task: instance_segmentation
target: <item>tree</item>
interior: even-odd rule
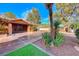
[[[63,25],[69,22],[68,21],[68,20],[66,16],[64,17],[65,16],[61,13],[54,13],[56,14],[55,18],[59,20],[60,20]]]
[[[16,16],[11,12],[6,12],[4,15],[8,18],[16,18]]]
[[[54,38],[55,36],[55,39],[58,32],[58,28],[60,28],[59,25],[61,24],[60,20],[54,20],[54,24],[55,32]]]
[[[66,3],[61,4],[63,3],[58,4],[60,3],[56,4],[57,8],[57,9],[59,12],[60,13],[62,14],[64,18],[67,17],[65,18],[70,17],[74,17],[74,15],[78,16],[77,15],[79,16],[79,9],[78,11],[79,7],[79,4],[75,3],[68,3],[64,4]],[[61,11],[59,11],[59,10],[60,10]]]
[[[54,25],[54,32],[55,32],[54,36],[56,39],[56,36],[60,27],[60,25],[66,24],[67,20],[66,21],[61,13],[53,13],[53,17],[52,15],[54,24],[53,27]]]
[[[40,22],[40,16],[38,10],[36,8],[32,8],[31,12],[29,12],[27,16],[27,20],[36,24],[39,24]]]
[[[53,28],[53,23],[52,12],[53,14],[52,9],[52,3],[46,3],[45,5],[49,12],[49,14],[50,26],[51,37],[54,39],[54,35]]]
[[[37,9],[36,8],[32,8],[31,13],[30,11],[27,15],[27,20],[30,21],[30,22],[35,24],[36,25],[32,26],[32,29],[36,31],[38,26],[41,22],[39,21],[41,20],[40,15]]]
[[[56,4],[57,8],[59,14],[62,14],[62,16],[58,16],[62,19],[60,19],[64,25],[68,25],[69,28],[71,21],[70,22],[71,19],[72,17],[73,19],[73,16],[76,10],[76,6],[77,6],[75,3],[71,4],[73,3],[68,3],[64,4],[66,3],[61,4],[63,3],[58,4],[60,3]]]
[[[33,17],[31,12],[29,12],[27,18],[28,21],[33,22]]]
[[[33,19],[35,23],[39,24],[40,22],[40,16],[38,10],[36,8],[32,8],[32,12],[34,19]]]

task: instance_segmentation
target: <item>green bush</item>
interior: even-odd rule
[[[72,23],[70,26],[71,29],[72,27],[75,31],[78,27],[79,29],[79,22],[75,22],[77,23]]]
[[[47,32],[43,34],[42,37],[47,47],[48,46],[51,44],[52,40],[51,35],[50,37],[50,33]]]
[[[64,42],[64,38],[62,34],[61,33],[57,33],[56,37],[53,41],[54,45],[58,47]]]
[[[58,47],[64,42],[64,38],[62,34],[61,33],[57,33],[56,38],[55,37],[54,41],[50,35],[50,33],[46,33],[48,32],[44,33],[42,37],[45,42],[46,46],[50,46],[53,41],[54,46]]]
[[[78,39],[79,39],[79,29],[76,29],[75,34]]]

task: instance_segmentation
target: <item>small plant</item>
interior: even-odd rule
[[[57,33],[56,37],[53,41],[54,45],[58,47],[64,42],[64,38],[62,34],[61,33]]]
[[[45,44],[47,47],[50,46],[53,39],[51,38],[50,33],[47,32],[43,34],[42,37],[45,43]]]
[[[43,34],[42,39],[43,37],[44,42],[47,47],[51,45],[52,41],[54,45],[54,46],[58,47],[64,42],[64,38],[62,34],[61,33],[57,33],[56,35],[56,39],[55,37],[54,41],[50,35],[50,33],[47,33],[47,32]]]
[[[55,37],[53,38],[56,38],[56,34],[58,33],[58,29],[61,27],[59,26],[61,23],[62,22],[58,20],[54,20],[54,24],[55,30],[55,35],[54,33]]]
[[[75,34],[78,39],[79,39],[79,29],[76,29]]]

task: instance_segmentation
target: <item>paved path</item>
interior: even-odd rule
[[[79,52],[74,49],[74,46],[78,44],[77,43],[76,44],[77,40],[74,34],[72,33],[64,33],[63,32],[65,41],[62,46],[58,47],[51,46],[50,48],[46,48],[43,41],[41,39],[43,38],[41,36],[42,32],[34,32],[36,33],[32,33],[31,35],[24,35],[20,37],[20,36],[17,38],[17,39],[9,41],[10,42],[0,43],[0,55],[4,55],[9,52],[12,51],[13,51],[22,47],[29,44],[32,44],[39,49],[48,54],[51,56],[51,55],[64,56],[79,56]],[[23,33],[19,34],[20,35],[21,35]],[[16,38],[18,35],[17,33],[17,35]]]
[[[26,35],[16,38],[16,40],[8,41],[10,42],[0,43],[0,55],[4,55],[8,52],[12,51],[18,48],[22,47],[26,45],[31,44],[31,43],[41,39],[42,38],[41,35],[43,33],[39,32],[36,32],[32,33],[32,35]]]
[[[19,33],[13,34],[9,36],[5,35],[0,35],[0,43],[2,43],[14,40],[18,39],[19,37],[26,36],[33,35],[33,33],[35,34],[40,33],[39,31],[37,32],[27,32]]]

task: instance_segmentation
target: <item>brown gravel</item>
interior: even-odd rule
[[[59,47],[55,47],[53,46],[49,48],[46,48],[42,40],[39,40],[36,42],[33,43],[35,44],[47,51],[57,56],[79,56],[79,52],[73,47],[77,45],[78,45],[77,42],[77,40],[74,34],[72,33],[62,33],[64,34],[64,38],[65,40],[63,44]]]

